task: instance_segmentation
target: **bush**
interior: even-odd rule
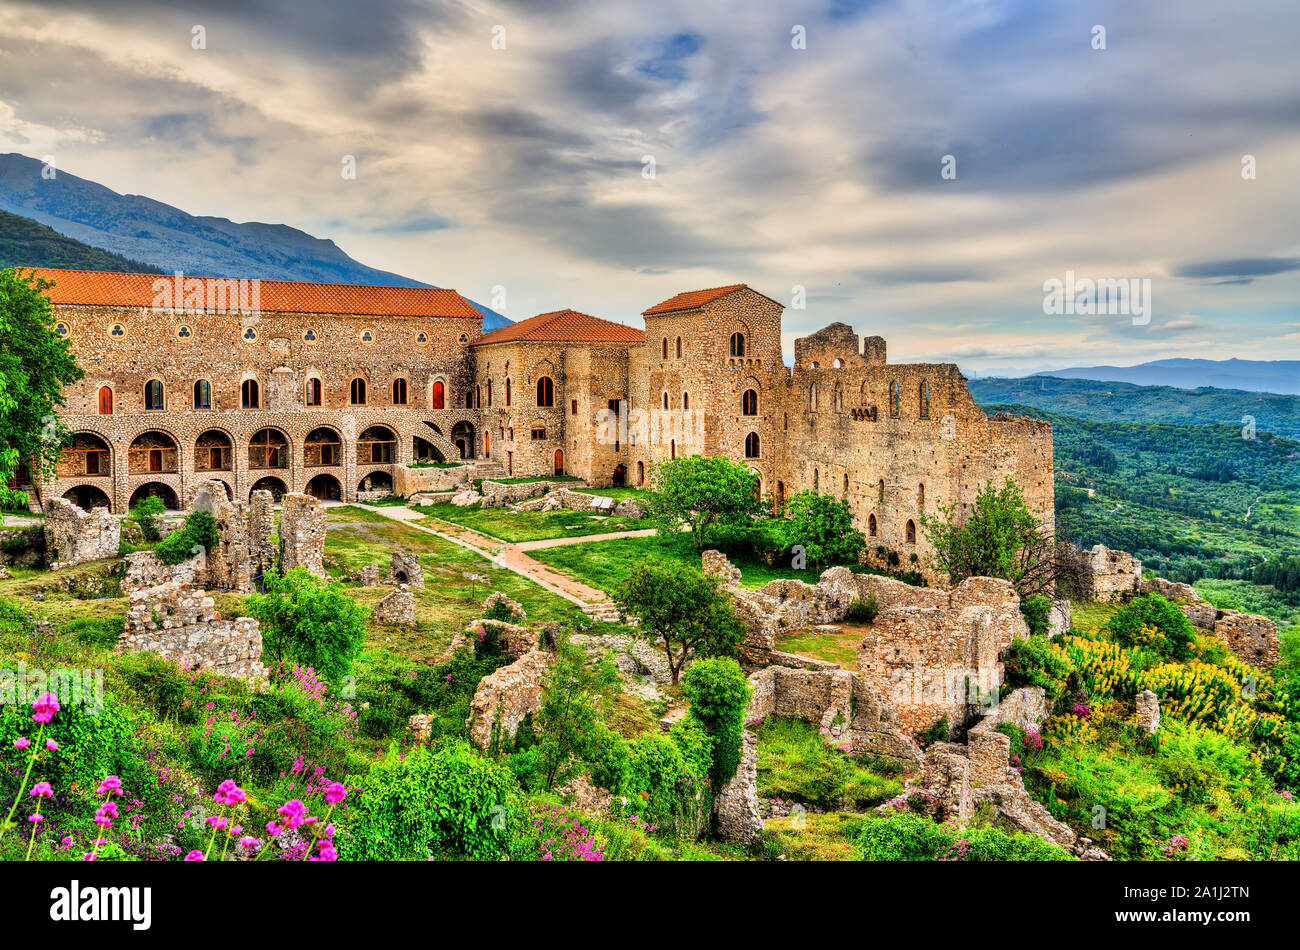
[[[857,860],[872,861],[926,861],[934,859],[939,852],[948,848],[954,841],[939,825],[929,819],[909,811],[882,814],[866,821],[852,849]]]
[[[1044,636],[1034,635],[1027,638],[1018,638],[1007,648],[1003,655],[1007,685],[1013,688],[1026,686],[1043,688],[1049,702],[1059,699],[1066,691],[1069,677],[1074,671],[1074,665],[1066,654]]]
[[[1064,861],[1075,859],[1063,849],[1047,842],[1035,835],[1026,833],[1009,833],[993,825],[963,830],[958,837],[965,839],[967,850],[966,861]]]
[[[1107,623],[1107,628],[1123,646],[1145,646],[1165,657],[1183,661],[1191,659],[1194,653],[1195,633],[1191,623],[1179,608],[1158,594],[1149,594],[1137,598],[1119,609]],[[1160,635],[1152,640],[1143,628],[1154,629]]]
[[[853,510],[847,501],[810,491],[802,491],[789,498],[781,508],[785,544],[787,548],[797,545],[804,547],[808,561],[815,565],[837,562],[855,562],[866,544],[865,536],[854,527]]]
[[[709,773],[715,790],[720,788],[734,776],[740,760],[743,726],[751,691],[744,673],[736,660],[718,657],[700,660],[688,668],[682,679],[683,690],[690,705],[688,716],[697,719],[712,738],[712,761]]]
[[[356,860],[427,860],[432,857],[460,857],[486,861],[506,855],[518,818],[510,797],[514,784],[508,769],[477,754],[466,742],[451,742],[434,752],[421,748],[401,754],[395,748],[364,777],[350,777],[347,785],[362,785],[337,842],[341,857]]]
[[[847,620],[858,623],[872,623],[880,611],[875,594],[870,594],[865,601],[860,599],[855,600],[849,605],[846,615]]]
[[[154,553],[163,562],[172,565],[178,564],[196,555],[195,548],[200,548],[205,552],[210,550],[219,540],[220,535],[214,517],[207,512],[197,511],[186,516],[184,527],[175,531],[157,545]]]
[[[260,622],[264,645],[276,661],[292,660],[305,667],[311,667],[327,680],[334,682],[349,674],[366,635],[367,611],[350,597],[339,583],[315,577],[302,568],[296,568],[283,576],[269,574],[265,579],[265,594],[253,594],[248,600],[248,610]]]
[[[135,506],[131,508],[128,516],[140,529],[146,541],[153,542],[158,540],[160,535],[157,519],[165,510],[165,504],[161,498],[154,496],[147,496],[139,500]]]
[[[1045,636],[1048,630],[1051,601],[1045,594],[1034,594],[1020,599],[1020,610],[1032,634]]]

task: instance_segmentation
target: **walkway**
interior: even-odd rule
[[[655,529],[649,529],[515,543],[508,543],[464,527],[425,516],[408,508],[392,506],[376,506],[355,502],[357,507],[459,545],[481,556],[497,566],[515,573],[582,608],[585,613],[598,620],[617,621],[618,613],[607,593],[584,584],[529,557],[524,551],[540,548],[601,541],[627,537],[645,537],[655,533]],[[441,527],[436,529],[422,522],[436,521]]]

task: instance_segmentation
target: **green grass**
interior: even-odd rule
[[[859,810],[885,802],[901,792],[902,786],[897,778],[879,773],[841,752],[826,745],[814,724],[801,720],[770,716],[758,729],[758,795],[764,798],[778,797],[788,802],[804,803],[824,808],[843,808]]]
[[[866,632],[870,629],[869,625],[850,624],[840,623],[841,631],[836,633],[825,633],[812,630],[796,630],[777,633],[775,644],[777,650],[829,661],[850,669],[856,669],[857,648]]]
[[[1071,605],[1071,626],[1074,632],[1090,637],[1096,638],[1101,630],[1121,605],[1110,603],[1073,601]]]
[[[617,503],[629,499],[640,501],[644,500],[647,494],[644,489],[629,487],[606,487],[602,488],[582,488],[570,489],[580,493],[613,498]]]
[[[446,501],[432,505],[413,506],[411,510],[474,530],[502,541],[515,542],[572,537],[639,529],[648,526],[645,522],[629,518],[610,516],[597,516],[584,512],[565,510],[512,513],[508,508],[457,507]]]
[[[567,572],[582,582],[611,593],[629,574],[635,562],[646,555],[685,561],[699,567],[701,558],[688,537],[672,538],[649,536],[636,538],[625,538],[530,551],[529,556],[548,565]],[[759,588],[774,579],[793,578],[816,584],[819,575],[810,569],[799,571],[784,565],[769,566],[759,559],[732,554],[731,562],[742,570],[742,586],[749,589]]]
[[[797,817],[772,818],[765,821],[765,828],[776,837],[773,848],[793,861],[822,861],[853,860],[852,846],[861,831],[865,819],[862,814],[849,812],[832,812],[823,814],[811,813]]]

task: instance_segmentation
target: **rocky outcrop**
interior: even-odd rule
[[[47,499],[45,506],[45,547],[50,569],[55,570],[95,560],[119,557],[122,523],[106,508],[96,508],[88,513],[62,497]]]
[[[1046,636],[1050,639],[1070,632],[1072,623],[1071,602],[1067,599],[1053,599],[1048,614],[1048,625]]]
[[[219,619],[213,599],[207,592],[176,581],[169,581],[161,585],[133,592],[130,596],[124,631],[115,648],[120,652],[152,651],[196,669],[208,670],[222,675],[253,680],[265,680],[265,670],[260,661],[262,642],[258,621],[247,616],[231,621]]]
[[[1177,605],[1192,624],[1219,640],[1239,659],[1261,670],[1271,669],[1280,660],[1280,643],[1276,623],[1267,617],[1243,613],[1232,609],[1220,609],[1204,599],[1191,585],[1153,577],[1142,579],[1141,589],[1144,594],[1159,594]]]

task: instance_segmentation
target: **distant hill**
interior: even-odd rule
[[[1131,383],[1045,376],[1032,376],[1018,379],[985,378],[967,381],[972,395],[979,404],[1017,403],[1101,422],[1133,422],[1199,425],[1215,424],[1242,427],[1244,417],[1253,417],[1257,431],[1300,439],[1300,396],[1205,387],[1186,389],[1164,386],[1142,386]]]
[[[86,244],[61,234],[31,219],[0,211],[0,268],[21,266],[26,267],[44,267],[163,274],[161,269]]]
[[[16,153],[0,155],[0,210],[35,220],[64,236],[124,258],[123,265],[96,269],[139,270],[136,260],[147,263],[147,272],[182,272],[199,276],[232,277],[424,287],[432,285],[357,263],[333,242],[285,225],[256,222],[235,223],[225,218],[191,215],[177,208],[142,196],[120,194],[106,187],[59,169],[54,179],[41,178],[42,162]],[[474,304],[485,317],[485,331],[513,322],[489,308]],[[8,220],[0,222],[0,236],[10,237]]]
[[[1127,382],[1142,385],[1170,386],[1184,388],[1209,387],[1287,394],[1300,394],[1300,360],[1261,361],[1234,359],[1220,360],[1173,358],[1153,361],[1127,367],[1109,366],[1075,367],[1035,374],[1045,376]]]

